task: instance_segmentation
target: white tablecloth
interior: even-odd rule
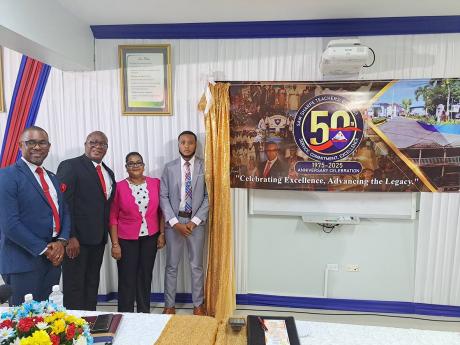
[[[302,321],[296,321],[296,325],[299,337],[302,345],[460,345],[460,333],[454,332],[445,332],[425,330],[370,326],[318,322]]]
[[[118,328],[113,344],[114,345],[153,345],[160,335],[172,315],[134,313],[122,313],[123,317]],[[108,313],[108,312],[73,311],[72,311],[67,311],[71,314],[78,316],[90,316]]]
[[[460,332],[446,332],[412,329],[370,326],[304,321],[295,321],[301,345],[460,345]],[[122,313],[123,317],[119,326],[113,345],[152,345],[156,342],[171,316],[169,315],[153,314]],[[71,314],[78,316],[90,316],[107,313],[102,311],[97,312],[87,311],[67,311]],[[8,309],[3,307],[0,312]]]

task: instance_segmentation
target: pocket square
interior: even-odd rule
[[[61,183],[60,185],[60,189],[63,194],[67,189],[67,185],[65,183]]]

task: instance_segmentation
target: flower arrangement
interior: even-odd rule
[[[85,320],[66,313],[65,308],[59,307],[54,303],[46,301],[40,302],[32,301],[23,303],[21,306],[11,308],[0,316],[0,345],[93,345],[93,339],[90,334],[90,329],[88,324]]]

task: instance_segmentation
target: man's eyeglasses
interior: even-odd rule
[[[108,144],[104,142],[94,141],[90,141],[86,143],[92,148],[96,147],[100,147],[105,149],[108,148]]]
[[[130,162],[125,165],[129,168],[143,167],[144,165],[144,163],[142,162]]]
[[[23,141],[27,147],[28,148],[30,149],[35,147],[38,145],[40,148],[44,149],[49,147],[50,145],[50,143],[49,142],[44,140],[40,141],[32,140],[26,140],[28,141]]]

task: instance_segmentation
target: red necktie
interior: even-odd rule
[[[55,225],[55,230],[57,234],[59,234],[61,226],[60,222],[60,218],[55,204],[52,198],[50,193],[49,186],[46,181],[44,176],[44,172],[42,168],[40,167],[36,167],[36,172],[39,176],[41,185],[43,189],[44,193],[45,196],[48,202],[51,207],[54,221]]]
[[[99,165],[96,165],[97,175],[98,173],[99,178],[105,198],[107,199],[107,195],[106,188],[105,180],[102,172],[101,165],[97,164]]]
[[[264,170],[263,175],[263,177],[268,177],[269,172],[271,167],[271,162],[269,161],[268,160]]]

